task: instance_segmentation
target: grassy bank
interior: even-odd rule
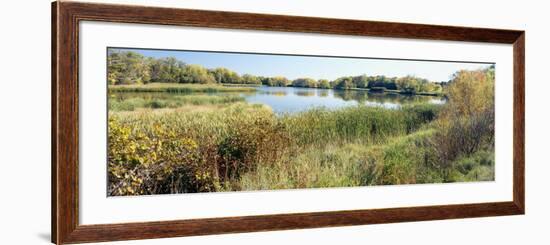
[[[409,135],[399,135],[391,137],[386,141],[368,144],[360,143],[347,143],[343,141],[330,142],[321,146],[308,146],[300,149],[300,153],[282,160],[283,164],[265,165],[260,165],[256,171],[247,173],[241,177],[238,187],[244,190],[257,190],[307,188],[344,187],[407,184],[438,183],[480,181],[489,181],[494,180],[494,149],[489,146],[470,155],[464,155],[453,160],[450,164],[446,165],[441,162],[433,139],[436,135],[437,128],[426,124],[423,128]]]
[[[493,176],[492,148],[488,145],[478,148],[471,154],[460,153],[448,163],[439,161],[441,154],[436,137],[442,137],[438,127],[434,122],[443,106],[424,104],[405,106],[398,110],[363,106],[350,107],[337,110],[317,109],[278,118],[267,106],[235,103],[214,110],[195,112],[183,112],[176,110],[160,113],[136,112],[123,114],[111,112],[109,118],[109,189],[110,195],[125,195],[250,190],[293,188],[359,186],[366,185],[428,183],[483,180],[490,180]]]
[[[256,87],[263,86],[260,84],[231,84],[227,83],[223,84],[207,84],[175,83],[148,83],[150,84],[116,85],[109,85],[108,89],[110,93],[121,93],[125,92],[136,93],[159,92],[178,93],[205,93],[228,92],[252,92],[256,91]],[[412,93],[399,90],[392,90],[386,89],[380,90],[364,88],[349,88],[345,89],[327,88],[339,91],[366,91],[374,93],[380,93],[409,95],[432,96],[443,96],[443,92],[418,92]]]
[[[241,87],[225,86],[217,84],[196,84],[162,83],[150,83],[143,85],[109,85],[108,89],[110,93],[111,92],[121,93],[122,92],[157,92],[180,93],[200,93],[229,92],[252,92],[256,90],[254,87]]]
[[[184,94],[180,95],[176,95],[163,93],[132,93],[129,92],[125,93],[110,93],[108,104],[109,111],[133,111],[137,109],[143,109],[178,108],[190,105],[194,106],[203,105],[220,105],[246,101],[243,97],[237,95],[219,94],[215,95],[199,94],[188,95]]]

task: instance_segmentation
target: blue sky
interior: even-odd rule
[[[353,58],[296,56],[265,54],[230,53],[214,52],[192,51],[153,50],[141,49],[116,49],[111,50],[129,50],[140,53],[145,56],[158,58],[165,57],[174,57],[188,64],[197,64],[209,68],[224,67],[237,72],[242,75],[247,73],[259,76],[284,76],[290,79],[295,79],[301,77],[308,77],[316,79],[327,79],[332,80],[344,76],[352,76],[364,74],[369,75],[383,75],[393,77],[399,77],[409,75],[413,75],[435,81],[447,81],[454,72],[463,69],[471,70],[488,67],[490,64],[456,62],[428,61],[391,60],[383,59]]]

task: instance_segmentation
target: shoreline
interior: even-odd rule
[[[419,96],[444,97],[445,93],[431,92],[410,92],[399,90],[392,90],[388,89],[378,90],[373,90],[373,88],[350,88],[346,89],[336,88],[301,87],[295,86],[273,86],[249,84],[204,84],[182,83],[172,84],[174,83],[151,83],[151,85],[147,84],[143,85],[108,85],[108,92],[128,93],[135,92],[153,93],[155,92],[159,93],[163,92],[170,93],[181,93],[204,92],[255,92],[258,87],[289,88],[318,89],[324,90],[347,91],[363,91],[375,94],[397,94],[407,96]]]

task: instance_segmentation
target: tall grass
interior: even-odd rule
[[[167,108],[177,108],[186,105],[212,105],[227,104],[246,101],[243,97],[236,95],[212,95],[204,94],[182,95],[167,95],[164,93],[111,93],[108,103],[109,111],[132,111],[139,108],[148,108],[152,109]]]
[[[420,128],[434,118],[439,109],[438,105],[406,107],[398,110],[361,106],[337,110],[317,109],[291,116],[277,117],[267,106],[236,103],[218,110],[193,113],[175,111],[158,114],[143,112],[137,112],[120,116],[115,112],[110,112],[109,139],[109,183],[111,195],[124,195],[236,190],[259,188],[289,188],[335,186],[352,186],[367,183],[362,179],[367,165],[359,165],[345,156],[349,149],[359,149],[361,144],[382,144],[390,137],[399,137]],[[319,142],[324,142],[333,148],[320,147]]]
[[[256,172],[247,173],[241,180],[242,188],[246,190],[258,190],[278,188],[311,188],[334,187],[348,187],[374,185],[382,185],[443,182],[443,179],[436,168],[430,167],[429,162],[434,158],[430,158],[430,151],[426,144],[427,140],[433,133],[433,129],[424,129],[407,136],[392,137],[382,144],[375,144],[367,145],[358,143],[328,142],[323,146],[310,146],[300,150],[300,154],[283,159],[284,164],[267,167],[260,166]]]
[[[361,106],[348,107],[337,110],[332,110],[324,108],[316,108],[294,115],[287,115],[282,118],[283,123],[288,125],[290,132],[300,145],[309,144],[324,144],[328,141],[335,140],[350,142],[360,141],[365,143],[369,142],[374,143],[383,141],[391,136],[407,134],[416,130],[424,124],[431,121],[435,118],[442,105],[430,104],[421,104],[417,105],[404,106],[398,110],[379,107]]]

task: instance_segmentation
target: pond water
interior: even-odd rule
[[[304,111],[316,107],[324,107],[334,109],[361,104],[372,106],[381,106],[385,108],[399,108],[401,105],[409,103],[417,103],[421,102],[439,104],[446,103],[441,97],[405,95],[388,93],[369,93],[368,91],[356,90],[338,90],[310,88],[282,87],[269,87],[263,86],[257,88],[257,92],[249,93],[240,94],[250,103],[259,103],[268,105],[277,113],[290,113]]]
[[[442,97],[405,95],[390,93],[370,93],[364,90],[340,90],[309,88],[281,87],[272,87],[262,86],[256,88],[255,92],[228,92],[206,93],[155,93],[157,92],[141,93],[127,92],[110,94],[109,100],[110,108],[117,108],[120,110],[131,110],[141,107],[153,108],[175,107],[187,104],[201,104],[200,102],[194,101],[189,97],[193,95],[202,95],[201,100],[209,101],[208,96],[212,96],[212,101],[224,101],[223,98],[229,98],[229,103],[238,101],[238,97],[242,97],[246,102],[256,104],[264,104],[270,106],[274,112],[278,114],[299,112],[311,109],[317,107],[324,107],[330,109],[335,109],[350,106],[355,106],[360,104],[370,106],[380,106],[385,108],[394,109],[398,108],[402,105],[410,103],[428,103],[441,104],[446,102]]]

